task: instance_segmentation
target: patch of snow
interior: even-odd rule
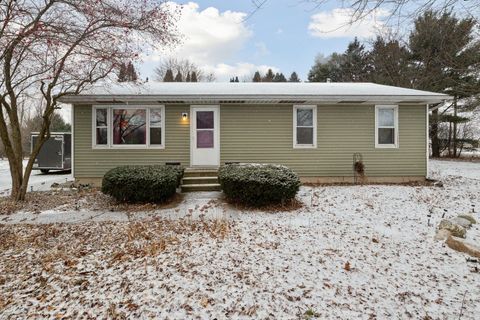
[[[478,319],[480,297],[479,274],[466,261],[465,256],[432,239],[440,219],[470,213],[480,221],[480,163],[444,161],[431,161],[431,177],[443,179],[444,187],[378,185],[356,186],[301,187],[298,197],[305,205],[297,211],[276,213],[237,209],[220,201],[221,193],[190,193],[178,207],[150,213],[128,215],[106,212],[96,218],[83,211],[59,215],[51,211],[38,215],[37,222],[48,216],[50,222],[81,222],[77,227],[100,228],[119,228],[128,222],[113,224],[102,220],[144,221],[145,228],[158,219],[166,219],[182,223],[186,221],[227,221],[231,226],[226,238],[221,239],[192,231],[181,235],[176,244],[151,257],[125,259],[114,266],[99,258],[106,253],[115,255],[108,246],[84,255],[71,268],[64,263],[31,266],[32,278],[23,278],[3,273],[9,280],[0,289],[0,297],[7,291],[11,301],[2,311],[5,318],[37,314],[50,319],[61,313],[64,317],[105,317],[113,311],[128,318],[198,319],[267,319],[301,319],[308,310],[314,311],[320,319],[402,319],[409,318],[458,319],[463,304],[462,319]],[[17,254],[7,251],[2,252],[2,260],[23,258],[32,260],[40,253],[33,249]],[[467,234],[480,234],[478,223]],[[59,247],[69,247],[68,243],[51,243]],[[42,288],[38,281],[39,276],[45,283]],[[89,238],[80,241],[88,244]]]
[[[59,172],[53,171],[47,174],[44,174],[37,170],[33,170],[30,177],[29,182],[28,191],[34,190],[35,191],[44,191],[49,190],[53,183],[64,183],[68,181],[73,181],[73,177],[70,173]],[[11,178],[10,173],[9,164],[7,160],[0,160],[0,196],[5,196],[9,194],[11,190]],[[28,160],[24,160],[23,165],[26,166]]]

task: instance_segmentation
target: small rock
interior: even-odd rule
[[[450,231],[452,235],[456,237],[465,238],[466,233],[466,229],[458,224],[454,224],[452,221],[444,219],[440,223],[438,228],[439,230],[444,229]]]
[[[445,229],[439,229],[436,234],[434,238],[434,240],[439,241],[444,241],[449,237],[451,236],[451,232],[449,230]]]
[[[472,226],[472,223],[467,219],[459,217],[457,217],[449,220],[453,223],[461,226],[468,229],[469,228]]]
[[[438,181],[434,183],[434,186],[439,187],[443,187],[444,186],[442,181]]]
[[[461,239],[450,236],[450,237],[447,238],[446,243],[451,249],[461,252],[465,253],[473,257],[480,258],[480,247],[478,247]]]
[[[462,215],[458,215],[458,218],[462,218],[467,220],[471,222],[471,224],[475,224],[477,223],[475,219],[472,215],[468,214],[464,214]]]

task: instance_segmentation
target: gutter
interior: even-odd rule
[[[76,104],[117,103],[139,102],[148,103],[182,103],[186,104],[203,102],[228,104],[245,103],[275,103],[298,104],[315,102],[321,104],[323,103],[348,104],[396,103],[413,104],[439,104],[453,97],[445,95],[410,95],[406,96],[382,95],[350,95],[346,96],[336,95],[262,95],[255,96],[251,95],[120,95],[110,94],[108,95],[77,95],[65,96],[59,99],[60,102]]]

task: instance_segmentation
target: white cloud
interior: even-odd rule
[[[208,73],[214,73],[218,82],[227,81],[231,78],[237,76],[239,77],[240,81],[245,80],[251,80],[251,79],[256,71],[260,71],[262,75],[266,73],[270,68],[275,72],[279,72],[279,69],[275,67],[266,65],[256,65],[251,63],[241,62],[233,65],[222,63],[217,64],[213,66],[206,66],[205,69]]]
[[[351,20],[354,13],[353,9],[345,8],[338,8],[331,11],[321,12],[311,16],[311,21],[308,27],[309,32],[313,36],[326,39],[331,38],[350,37],[367,38],[375,35],[376,31],[385,29],[386,27],[384,20],[388,15],[388,11],[379,9],[373,11],[360,20],[352,23]]]
[[[181,14],[177,26],[178,30],[181,35],[181,43],[176,46],[172,51],[160,52],[156,52],[146,59],[153,61],[157,61],[166,56],[172,56],[187,59],[200,65],[215,64],[230,58],[242,48],[247,40],[252,36],[252,32],[245,23],[246,13],[242,12],[228,11],[220,12],[217,8],[209,7],[203,10],[199,10],[199,5],[194,2],[189,2],[181,7]],[[174,7],[179,5],[173,2],[169,2],[168,5]]]
[[[182,35],[182,42],[172,50],[157,51],[144,57],[145,65],[144,70],[152,70],[160,60],[170,57],[182,59],[187,59],[196,64],[204,70],[206,74],[213,73],[217,82],[227,81],[232,77],[238,76],[240,80],[250,78],[258,70],[264,74],[270,67],[276,72],[279,68],[263,65],[257,65],[246,62],[240,62],[232,64],[225,63],[225,61],[231,61],[235,56],[245,45],[248,40],[252,38],[253,33],[247,25],[245,19],[248,14],[243,12],[229,11],[220,12],[217,8],[211,7],[201,10],[199,5],[194,2],[189,2],[181,7],[181,15],[177,24],[177,29]],[[270,53],[264,42],[258,42],[254,44],[255,52],[253,56],[257,58]],[[174,10],[180,6],[174,2],[166,3]]]

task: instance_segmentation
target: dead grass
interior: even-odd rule
[[[73,272],[80,272],[76,267],[83,261],[90,260],[99,263],[98,268],[110,268],[122,263],[136,259],[155,258],[163,252],[183,243],[188,243],[190,236],[208,237],[221,240],[229,236],[232,229],[232,222],[225,220],[204,220],[182,219],[178,220],[160,219],[155,219],[150,221],[132,222],[111,222],[75,224],[25,225],[0,225],[0,254],[3,258],[0,262],[1,277],[0,282],[6,282],[18,276],[27,277],[33,276],[32,270],[39,267],[44,272],[48,274],[57,274],[66,270]],[[0,305],[8,303],[0,298]]]
[[[0,214],[5,215],[11,214],[20,211],[38,213],[42,211],[55,209],[62,211],[78,211],[82,209],[86,210],[97,211],[134,212],[138,212],[153,211],[163,209],[174,208],[183,201],[183,194],[177,194],[167,202],[159,204],[150,203],[142,204],[131,204],[121,203],[102,193],[97,189],[78,190],[57,190],[41,192],[31,192],[27,193],[26,200],[22,202],[16,202],[7,197],[0,197]]]

